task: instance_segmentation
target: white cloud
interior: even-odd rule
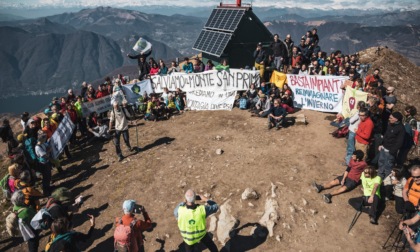
[[[155,5],[170,6],[187,6],[192,7],[217,6],[220,2],[220,0],[185,0],[181,1],[167,0],[152,1],[148,0],[1,0],[0,4],[0,8],[10,7],[19,8],[25,7],[30,8],[55,7],[64,7],[68,8],[75,7],[86,7],[109,6],[115,7],[134,6],[151,6]],[[364,0],[288,0],[253,0],[252,5],[256,7],[292,7],[330,9],[339,9],[350,8],[355,9],[359,8],[364,10],[372,8],[380,9],[397,10],[402,8],[407,9],[419,9],[420,7],[418,0],[372,0],[368,1]],[[224,0],[221,2],[234,4],[237,0]],[[242,3],[250,3],[252,0],[243,0]]]

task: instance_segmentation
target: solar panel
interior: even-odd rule
[[[217,8],[212,11],[212,12],[209,18],[204,27],[205,28],[214,29],[218,30],[234,32],[238,25],[241,19],[245,12],[245,10],[241,9],[229,9]]]
[[[208,53],[209,54],[219,57],[222,55],[228,43],[232,36],[232,34],[214,31],[205,30],[203,29],[200,34],[195,43],[193,47],[193,49]]]

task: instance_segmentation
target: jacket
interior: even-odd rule
[[[385,149],[389,150],[390,154],[396,157],[398,151],[403,145],[406,132],[404,127],[401,122],[399,122],[392,124],[388,124],[387,130],[386,131],[384,135],[382,144]]]

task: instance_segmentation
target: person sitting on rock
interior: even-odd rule
[[[377,225],[378,206],[381,197],[380,192],[380,186],[382,182],[381,177],[377,175],[376,169],[373,167],[367,167],[362,174],[360,178],[362,182],[363,190],[363,196],[358,197],[349,199],[348,203],[355,209],[358,211],[368,212],[370,219],[371,224]],[[370,208],[366,207],[370,206]]]
[[[270,107],[270,113],[268,116],[268,129],[270,129],[275,126],[277,130],[284,126],[286,114],[287,114],[286,111],[281,105],[280,99],[275,99],[274,101],[274,105],[271,109]]]
[[[326,203],[331,203],[332,197],[352,190],[357,187],[359,183],[361,174],[367,165],[363,159],[364,155],[363,151],[359,150],[355,150],[349,163],[348,166],[343,175],[337,177],[333,180],[329,182],[322,184],[323,185],[313,182],[313,186],[318,193],[324,190],[329,189],[336,186],[341,186],[328,194],[321,195]]]

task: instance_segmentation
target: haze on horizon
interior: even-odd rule
[[[187,0],[181,1],[165,0],[161,0],[153,2],[142,0],[2,0],[0,3],[0,11],[6,8],[21,9],[44,8],[91,8],[101,6],[107,6],[123,8],[124,7],[160,6],[189,7],[213,7],[218,5],[222,1],[212,0]],[[270,7],[281,8],[285,7],[292,8],[303,8],[307,9],[311,8],[326,9],[361,9],[365,10],[372,9],[380,9],[386,11],[409,10],[416,10],[420,8],[419,0],[372,0],[368,1],[362,0],[307,0],[303,1],[287,0],[282,1],[274,0],[244,0],[243,3],[251,3],[255,7]],[[233,4],[237,0],[223,0],[222,3],[229,3]]]

